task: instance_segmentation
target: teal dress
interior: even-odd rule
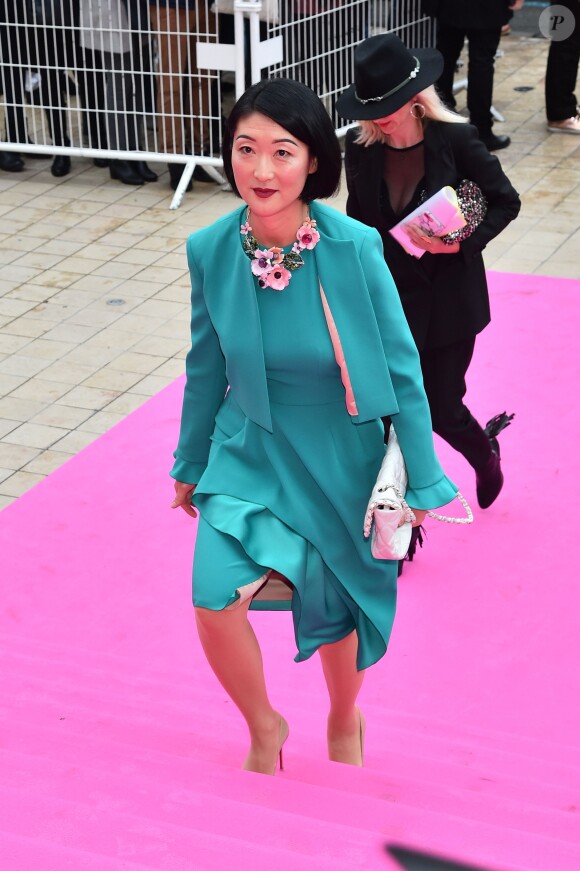
[[[385,653],[393,623],[396,593],[396,563],[375,560],[362,532],[366,506],[384,454],[382,416],[392,416],[408,471],[407,502],[418,509],[436,508],[452,500],[457,489],[445,474],[435,454],[429,409],[422,383],[419,359],[377,232],[321,203],[311,202],[310,210],[321,239],[284,290],[259,289],[241,245],[240,227],[245,221],[245,205],[193,234],[186,240],[191,282],[191,347],[188,354],[180,434],[171,475],[177,480],[197,485],[193,501],[200,511],[193,570],[194,604],[214,610],[234,608],[250,598],[253,607],[292,608],[299,661],[309,658],[320,645],[337,641],[356,629],[359,638],[357,666],[365,669]],[[321,302],[320,279],[329,313],[328,325]],[[272,584],[272,571],[284,581]],[[280,599],[280,590],[292,598]]]
[[[200,511],[193,572],[194,605],[211,609],[235,607],[251,596],[253,608],[292,609],[298,661],[308,659],[320,645],[337,641],[356,629],[359,641],[358,668],[367,668],[385,653],[395,614],[397,562],[375,560],[362,530],[368,499],[384,454],[383,427],[380,418],[356,424],[347,411],[344,389],[321,302],[314,252],[305,252],[305,265],[293,273],[290,283],[283,291],[256,288],[272,422],[271,433],[247,418],[230,390],[218,410],[207,467],[199,480],[193,501]],[[287,580],[273,587],[270,569]]]

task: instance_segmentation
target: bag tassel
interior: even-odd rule
[[[490,441],[494,442],[501,431],[509,426],[515,415],[515,412],[509,415],[504,411],[503,413],[499,413],[488,421],[484,430]]]
[[[412,562],[416,552],[417,544],[422,549],[425,535],[426,538],[426,529],[421,525],[412,529],[411,542],[405,559]]]

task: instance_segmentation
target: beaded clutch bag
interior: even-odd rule
[[[457,199],[460,210],[466,222],[464,226],[441,237],[446,244],[451,244],[456,241],[460,242],[469,237],[484,219],[487,211],[487,201],[479,186],[470,180],[463,179],[456,189]]]
[[[480,187],[474,182],[467,179],[462,179],[455,189],[457,205],[465,223],[460,227],[440,236],[443,242],[450,245],[456,242],[460,242],[472,235],[479,225],[485,218],[487,211],[487,201]],[[428,201],[427,190],[422,190],[419,203],[423,204]]]

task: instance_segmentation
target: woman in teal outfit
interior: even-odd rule
[[[330,698],[327,732],[329,759],[362,766],[364,721],[356,703],[365,670],[385,653],[395,613],[397,562],[374,560],[362,530],[366,506],[384,454],[382,417],[392,417],[409,472],[407,499],[420,524],[426,511],[451,501],[457,489],[445,476],[434,453],[430,418],[417,353],[376,231],[316,201],[334,194],[338,187],[342,160],[332,124],[320,100],[304,84],[277,78],[253,86],[238,101],[229,118],[223,146],[224,168],[234,190],[246,204],[188,238],[187,249],[192,287],[191,349],[187,357],[187,374],[180,435],[173,470],[176,494],[173,504],[193,516],[200,512],[193,571],[193,596],[200,639],[212,669],[245,718],[251,741],[245,769],[272,775],[289,730],[285,719],[271,706],[265,685],[261,652],[246,614],[250,607],[291,608],[299,661],[319,652]]]

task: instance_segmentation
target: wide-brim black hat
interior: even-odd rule
[[[440,52],[432,48],[408,49],[395,34],[383,34],[368,38],[357,46],[354,53],[354,83],[337,99],[336,110],[339,115],[350,120],[372,120],[388,116],[399,109],[414,96],[438,80],[443,68],[443,58]]]

